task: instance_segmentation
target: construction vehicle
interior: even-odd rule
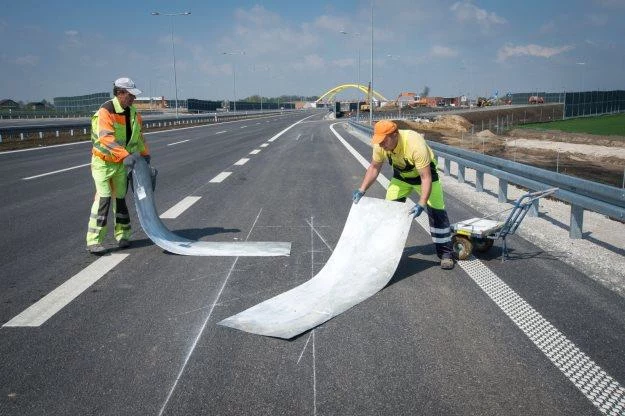
[[[368,83],[367,98],[366,103],[360,104],[360,111],[363,112],[368,112],[370,111],[371,95],[371,82]]]

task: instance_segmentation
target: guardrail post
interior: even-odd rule
[[[465,181],[465,169],[466,169],[464,165],[458,164],[458,173],[457,177],[458,183],[464,183]]]
[[[43,133],[42,132],[38,132],[40,133],[38,134],[40,139],[44,138],[43,137]]]
[[[59,132],[57,129],[55,132],[55,137],[59,138],[57,137],[59,137]]]
[[[475,186],[476,192],[483,192],[484,190],[483,186],[484,182],[484,172],[476,171],[476,188]]]
[[[87,135],[85,134],[87,134],[87,130],[85,127],[83,130],[83,134]]]
[[[0,144],[2,141],[2,136],[0,133]]]
[[[500,178],[498,182],[498,202],[506,202],[507,200],[507,195],[508,181]]]
[[[72,128],[70,131],[70,135],[73,136],[74,136],[74,131]]]
[[[24,133],[20,133],[20,140],[24,140]]]
[[[445,158],[444,163],[444,174],[445,176],[449,176],[450,174],[450,169],[451,161],[449,158]]]
[[[571,205],[570,224],[569,237],[574,239],[578,239],[582,238],[583,220],[584,209],[581,206]]]

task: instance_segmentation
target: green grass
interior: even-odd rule
[[[525,128],[547,130],[557,130],[574,133],[585,133],[597,135],[612,135],[625,136],[625,114],[619,114],[615,115],[608,115],[602,116],[577,118],[559,121],[540,123],[536,123],[526,124],[518,127]]]

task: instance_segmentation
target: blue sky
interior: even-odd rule
[[[171,98],[175,96],[171,30],[172,21],[175,45],[178,98],[233,99],[233,64],[235,68],[237,96],[319,95],[339,84],[357,81],[359,52],[361,83],[366,84],[371,76],[371,2],[354,0],[328,1],[142,1],[111,3],[60,0],[52,1],[21,0],[4,7],[0,19],[0,57],[2,68],[0,98],[28,101],[111,90],[112,80],[125,75],[133,78],[144,94]],[[373,89],[392,99],[402,91],[419,92],[429,85],[431,95],[486,95],[509,92],[609,89],[625,89],[625,0],[528,0],[524,1],[480,0],[423,1],[419,0],[373,0]],[[151,16],[152,10],[167,13],[190,11],[191,16]],[[355,92],[344,92],[338,98],[355,98]]]

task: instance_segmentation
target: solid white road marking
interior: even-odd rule
[[[167,146],[172,146],[177,144],[184,143],[189,141],[189,139],[185,139],[187,140],[184,140],[167,144]]]
[[[254,155],[259,153],[262,150],[258,149],[255,149],[251,151],[250,154]]]
[[[316,115],[317,114],[313,114],[313,115],[306,117],[305,118],[300,120],[286,128],[268,140],[268,142],[272,142],[276,140],[278,138],[284,133],[290,129],[303,121]]]
[[[243,158],[234,163],[234,165],[241,166],[248,162],[251,159],[245,158]]]
[[[2,327],[38,327],[59,311],[127,257],[129,254],[112,254],[110,255],[101,257],[34,304],[5,324]]]
[[[613,416],[622,415],[625,411],[625,388],[609,375],[548,321],[544,318],[520,296],[480,261],[472,256],[469,260],[457,263],[500,308],[552,362],[602,413]],[[329,127],[333,133],[347,149],[365,168],[369,166],[368,162],[333,129],[335,123]],[[416,222],[429,234],[429,221],[427,216],[419,216]],[[389,183],[388,179],[384,178],[385,188]],[[380,178],[379,174],[377,181],[381,183]]]
[[[55,174],[84,167],[90,165],[90,163],[86,163],[88,164],[84,164],[59,170],[33,176],[22,178],[24,180],[29,180],[41,177]]]
[[[222,172],[208,182],[213,183],[219,183],[221,182],[229,176],[232,172]]]
[[[166,218],[171,219],[176,218],[195,203],[202,198],[198,196],[188,196],[172,207],[161,215],[160,214],[160,218]]]
[[[218,131],[220,132],[216,132],[215,135],[225,133],[228,131]]]

